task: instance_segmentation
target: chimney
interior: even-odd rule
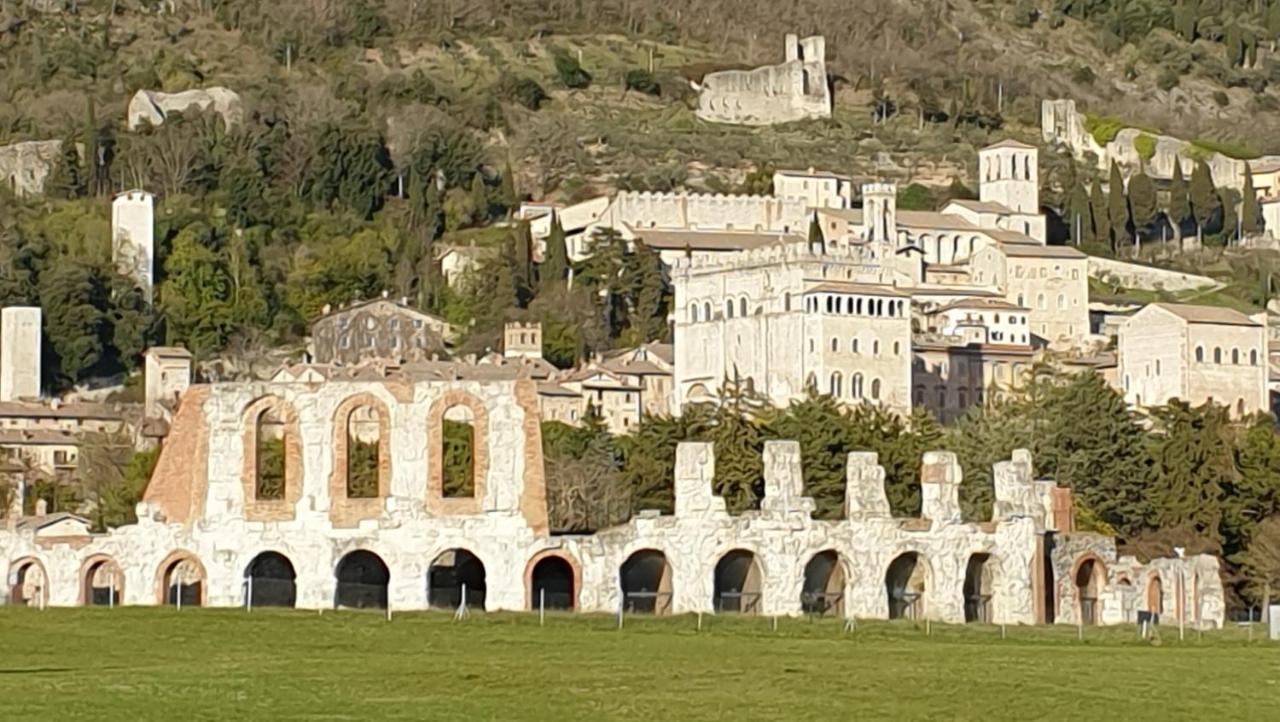
[[[43,499],[37,499],[35,505],[35,516],[42,517],[47,515],[47,500]]]

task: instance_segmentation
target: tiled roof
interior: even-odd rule
[[[1260,327],[1260,324],[1238,311],[1228,308],[1186,304],[1154,303],[1150,305],[1157,307],[1183,319],[1190,323],[1203,324],[1234,325]]]

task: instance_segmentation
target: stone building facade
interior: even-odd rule
[[[825,40],[821,35],[801,39],[789,33],[785,40],[785,60],[782,64],[764,66],[748,70],[728,70],[709,73],[693,86],[700,93],[696,115],[704,120],[715,122],[752,125],[764,125],[831,116],[833,100],[827,77],[825,62]]]
[[[154,195],[142,190],[134,190],[116,195],[112,205],[112,259],[119,274],[132,280],[137,287],[143,291],[148,302],[152,301],[154,274]]]
[[[171,113],[214,112],[221,117],[226,127],[230,128],[243,120],[243,106],[240,96],[232,90],[222,87],[211,87],[173,93],[145,90],[138,90],[127,105],[127,122],[129,130],[138,130],[145,125],[160,126]]]
[[[1173,569],[1199,581],[1178,603],[1196,608],[1187,617],[1207,626],[1222,624],[1223,610],[1217,559],[1161,560],[1145,567],[1115,554],[1112,540],[1071,530],[1069,492],[1035,479],[1027,452],[996,465],[992,521],[973,524],[960,517],[960,469],[953,454],[931,451],[922,461],[920,517],[893,518],[884,493],[884,472],[873,453],[849,455],[845,517],[831,521],[812,520],[813,500],[804,496],[799,446],[794,442],[769,442],[764,449],[764,497],[757,511],[732,516],[712,490],[716,454],[709,443],[681,443],[674,468],[675,514],[642,513],[625,524],[590,535],[551,535],[548,524],[536,391],[532,379],[439,380],[386,370],[380,377],[330,377],[326,384],[301,381],[194,386],[186,391],[134,524],[96,535],[75,518],[13,520],[0,535],[0,567],[11,603],[66,606],[108,603],[229,606],[275,604],[311,609],[369,606],[408,610],[468,604],[492,611],[551,607],[593,612],[824,614],[848,617],[1024,624],[1081,619],[1088,623],[1130,622],[1123,586],[1142,586]],[[475,434],[471,485],[465,493],[450,493],[443,483],[444,421],[464,408]],[[351,494],[352,420],[373,421],[368,441],[376,450],[376,485],[358,499]],[[273,426],[283,465],[260,464],[265,422]],[[272,469],[278,484],[264,487],[262,477]]]
[[[1136,407],[1158,406],[1176,398],[1195,405],[1211,401],[1228,406],[1235,417],[1270,411],[1268,384],[1268,350],[1265,325],[1231,309],[1181,304],[1154,303],[1144,307],[1120,327],[1117,343],[1118,378],[1127,402]]]
[[[403,301],[384,298],[358,302],[333,310],[326,306],[324,314],[312,324],[312,350],[315,363],[356,365],[364,361],[377,359],[394,362],[427,360],[444,350],[445,343],[452,333],[444,320],[413,308]]]
[[[1029,309],[1030,331],[1042,342],[1056,346],[1074,346],[1090,335],[1088,296],[1088,255],[1068,246],[1040,246],[1025,244],[1002,244],[983,249],[975,255],[971,264],[974,279],[979,284],[991,284],[1002,291],[1007,302]]]
[[[41,395],[42,371],[42,308],[13,306],[0,310],[0,402],[6,402],[38,399]]]
[[[43,193],[45,181],[60,156],[62,140],[48,140],[46,141],[26,141],[0,147],[0,185],[11,194],[19,197]]]

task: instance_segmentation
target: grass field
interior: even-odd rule
[[[621,631],[612,617],[550,616],[541,628],[535,615],[480,614],[455,624],[448,614],[399,614],[390,622],[375,614],[348,612],[185,610],[0,609],[0,693],[4,719],[469,720],[925,719],[1263,719],[1275,716],[1280,695],[1280,645],[1247,639],[1239,627],[1177,642],[1177,628],[1164,630],[1162,644],[1136,640],[1132,628],[1087,629],[1082,643],[1073,628],[1010,628],[1004,640],[998,627],[935,626],[929,631],[904,623],[863,623],[850,635],[837,620],[782,619],[776,633],[767,618],[705,618],[701,633],[692,617],[660,619],[630,618]]]

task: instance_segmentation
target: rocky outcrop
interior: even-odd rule
[[[156,91],[140,90],[131,99],[127,110],[128,126],[130,130],[137,130],[145,124],[161,126],[170,113],[214,112],[221,116],[228,128],[243,121],[243,105],[239,94],[224,87],[211,87],[174,93],[164,93]]]
[[[45,182],[61,151],[62,141],[58,140],[28,141],[0,147],[0,181],[7,190],[17,196],[39,194],[43,192]]]

